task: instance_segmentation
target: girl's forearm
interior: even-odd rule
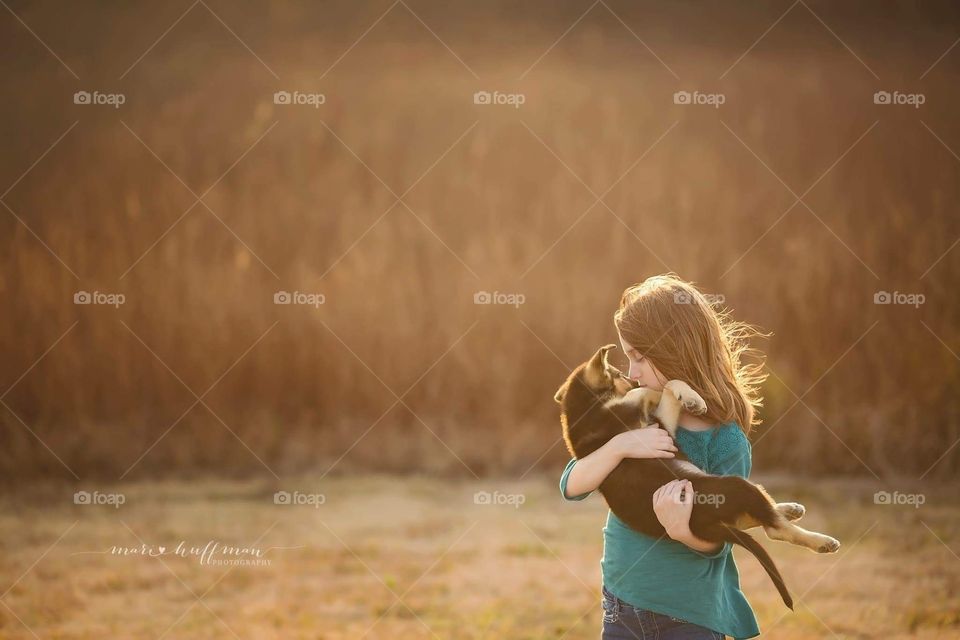
[[[566,493],[568,497],[580,495],[597,489],[610,472],[621,462],[622,456],[611,440],[598,449],[577,461],[567,478]]]
[[[623,460],[623,455],[616,445],[615,441],[611,440],[590,454],[579,459],[567,477],[566,492],[567,497],[577,496],[597,489],[610,473]],[[709,554],[715,553],[720,550],[723,544],[707,541],[699,538],[692,533],[688,525],[678,530],[666,531],[669,537],[699,552]]]
[[[696,536],[687,528],[682,531],[676,532],[668,532],[669,537],[677,541],[682,543],[691,548],[702,553],[711,554],[718,552],[722,546],[722,543],[717,543],[704,540]]]

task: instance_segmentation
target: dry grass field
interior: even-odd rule
[[[259,482],[226,482],[131,484],[102,489],[124,493],[123,506],[75,506],[66,491],[47,489],[4,500],[0,520],[0,574],[20,577],[0,602],[0,638],[324,638],[548,638],[585,639],[599,636],[599,563],[605,506],[598,496],[581,503],[562,502],[554,478],[438,481],[424,477],[359,476],[349,479],[296,478],[280,488],[324,495],[320,506],[274,504],[276,485]],[[767,577],[750,555],[735,551],[744,591],[755,610],[765,639],[945,638],[960,635],[960,534],[954,488],[905,486],[902,491],[922,491],[926,502],[919,507],[874,504],[874,483],[826,480],[802,484],[772,476],[762,481],[775,495],[805,503],[810,527],[836,535],[845,545],[836,556],[817,556],[801,549],[766,541],[798,603],[793,614],[784,607]],[[211,541],[263,550],[264,565],[220,566],[172,553],[179,543],[202,547]],[[522,495],[522,505],[474,503],[475,492]],[[90,553],[143,545],[168,553],[153,557]],[[212,558],[253,559],[253,553],[231,556],[215,553]]]
[[[622,289],[652,274],[673,270],[720,297],[738,318],[769,330],[765,418],[770,432],[757,452],[759,466],[797,471],[956,477],[960,374],[957,296],[960,176],[957,86],[956,11],[950,4],[917,7],[864,3],[860,12],[831,4],[591,3],[277,3],[211,3],[16,4],[17,15],[59,55],[66,69],[8,11],[0,12],[0,35],[10,44],[3,79],[12,90],[1,106],[0,302],[12,311],[0,318],[2,469],[19,477],[144,478],[211,469],[234,476],[325,471],[350,448],[336,470],[517,474],[539,458],[545,469],[563,460],[559,448],[540,458],[557,433],[552,394],[571,367],[614,337],[611,316]],[[923,107],[873,104],[877,90],[923,91]],[[121,107],[73,104],[76,90],[123,93]],[[674,104],[679,90],[724,94],[721,108]],[[123,294],[120,307],[73,304],[77,291]],[[276,91],[323,93],[320,106],[274,104]],[[476,91],[523,94],[522,106],[473,104]],[[324,295],[323,305],[275,305],[278,290]],[[479,290],[524,295],[518,306],[474,304]],[[873,304],[880,291],[925,295],[923,305]],[[373,436],[351,446],[375,422]]]

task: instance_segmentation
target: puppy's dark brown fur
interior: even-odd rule
[[[791,522],[801,517],[805,509],[797,503],[775,503],[762,487],[737,476],[716,476],[702,472],[679,451],[674,459],[624,459],[599,486],[613,513],[635,530],[653,537],[665,536],[665,531],[653,511],[652,495],[658,488],[674,479],[689,479],[696,495],[710,497],[706,502],[695,500],[690,521],[691,532],[699,538],[713,542],[730,542],[744,547],[756,557],[769,575],[787,606],[792,609],[792,599],[776,566],[763,547],[743,529],[762,525],[770,538],[800,544],[818,552],[834,552],[840,543],[826,535],[804,530]],[[554,397],[560,405],[563,436],[572,455],[578,459],[590,454],[618,434],[632,428],[661,425],[673,436],[681,407],[700,414],[706,409],[701,398],[683,382],[671,380],[661,392],[637,388],[607,362],[607,354],[616,345],[607,345],[599,350],[591,360],[575,369]]]

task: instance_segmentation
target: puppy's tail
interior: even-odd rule
[[[775,563],[761,544],[746,532],[722,523],[716,527],[717,538],[743,547],[754,555],[768,574],[781,596],[784,604],[793,611],[793,600]]]

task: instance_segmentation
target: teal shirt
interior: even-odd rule
[[[601,564],[603,583],[611,593],[630,605],[688,621],[738,639],[753,638],[761,633],[754,612],[742,591],[731,543],[726,543],[714,554],[701,553],[666,537],[654,538],[633,530],[610,511],[604,529],[604,552]],[[700,431],[677,428],[676,444],[694,464],[711,474],[749,476],[752,463],[750,442],[735,422]],[[573,459],[567,464],[560,481],[561,494],[568,500],[582,500],[591,493],[570,497],[566,495],[567,478],[577,461]]]

